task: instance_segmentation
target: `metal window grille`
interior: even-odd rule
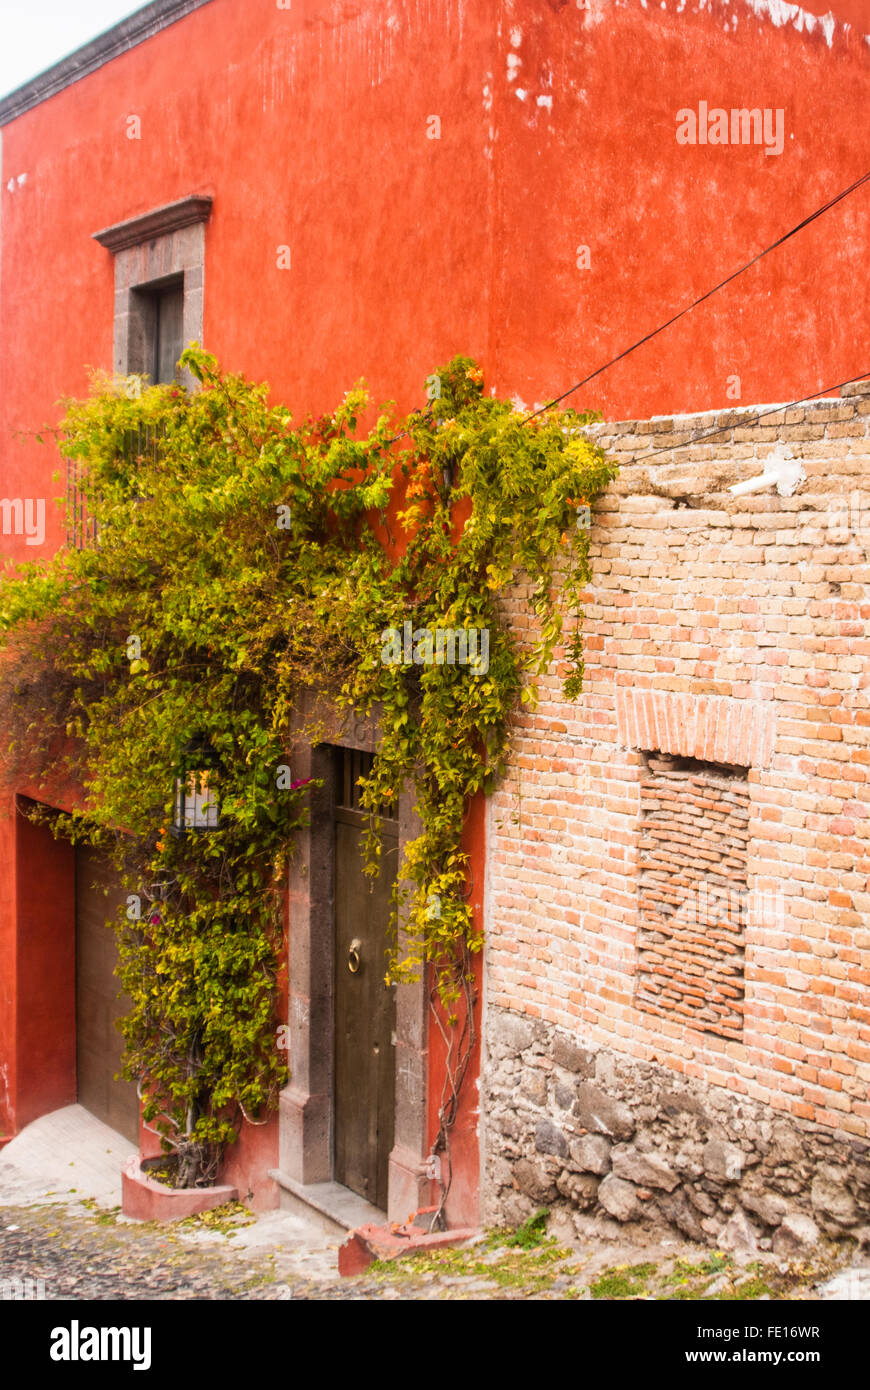
[[[83,484],[84,468],[80,460],[66,459],[66,506],[67,512],[66,543],[69,548],[84,548],[98,543],[98,526],[96,518],[89,515]],[[141,425],[125,433],[123,447],[123,457],[130,462],[134,459],[150,460],[156,465],[159,455],[160,439],[165,430]]]
[[[358,784],[358,778],[370,776],[374,763],[374,754],[361,750],[340,748],[336,750],[337,774],[336,801],[338,809],[363,814],[360,803],[361,789]],[[380,814],[383,819],[393,820],[398,818],[398,803],[396,799],[389,805],[385,805],[380,808]]]
[[[83,466],[80,460],[66,459],[66,545],[71,548],[83,548],[97,543],[97,526],[96,519],[88,515],[85,494],[82,487]]]

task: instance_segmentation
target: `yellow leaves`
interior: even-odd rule
[[[497,566],[493,564],[488,564],[485,571],[488,576],[486,582],[488,588],[493,591],[503,587],[509,582],[512,576],[512,571],[504,566]]]

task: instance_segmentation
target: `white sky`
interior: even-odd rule
[[[123,19],[145,7],[142,0],[0,0],[0,96],[4,96]]]

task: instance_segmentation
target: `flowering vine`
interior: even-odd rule
[[[564,689],[576,696],[583,677],[580,595],[588,580],[589,510],[616,470],[582,430],[591,416],[555,409],[528,420],[508,402],[483,395],[483,373],[470,358],[458,357],[429,379],[429,406],[400,420],[388,408],[375,415],[364,383],[349,391],[333,414],[295,424],[286,407],[269,403],[267,388],[226,373],[196,345],[181,357],[200,389],[154,386],[136,394],[124,382],[98,377],[89,400],[68,402],[58,436],[64,455],[80,461],[87,508],[97,527],[99,543],[21,567],[0,586],[0,715],[10,733],[9,764],[56,781],[59,771],[82,787],[81,805],[51,817],[57,833],[111,850],[128,894],[118,931],[121,981],[133,1004],[125,1022],[125,1074],[138,1080],[146,1119],[163,1135],[179,1184],[212,1181],[243,1116],[255,1123],[269,1115],[287,1074],[274,1037],[283,955],[281,911],[285,863],[307,814],[307,785],[294,777],[286,756],[291,722],[312,690],[361,715],[378,712],[380,740],[372,772],[361,781],[361,802],[372,818],[365,849],[370,872],[379,870],[378,814],[404,784],[413,790],[421,831],[407,846],[397,888],[387,980],[406,981],[428,971],[440,1027],[464,1039],[453,1058],[452,1091],[441,1108],[443,1148],[473,1038],[470,956],[483,944],[468,902],[468,858],[461,839],[471,797],[491,791],[508,758],[511,716],[519,704],[534,708],[536,682],[564,644]],[[182,752],[193,741],[212,750],[218,818],[203,834],[177,824]],[[537,638],[521,648],[503,613],[504,591],[521,578],[530,582]]]

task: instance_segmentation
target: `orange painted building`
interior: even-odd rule
[[[88,367],[160,372],[162,346],[198,337],[226,368],[266,381],[297,415],[329,409],[360,376],[403,410],[421,404],[426,376],[460,350],[482,363],[488,388],[531,404],[560,393],[709,289],[867,171],[859,135],[867,101],[870,17],[862,0],[792,6],[777,0],[547,0],[295,0],[158,0],[0,103],[0,491],[4,497],[2,551],[12,561],[46,555],[66,540],[51,478],[60,462],[33,434],[58,416],[58,398],[86,393]],[[574,401],[615,419],[801,398],[870,369],[866,344],[867,189],[857,192],[667,331],[605,372]],[[16,797],[51,799],[45,789],[14,787],[5,792],[0,830],[0,1128],[7,1138],[32,1119],[81,1095],[82,945],[89,906],[74,856],[16,815]],[[288,926],[292,1080],[273,1125],[244,1136],[225,1174],[262,1204],[305,1198],[304,1188],[341,1181],[334,1168],[333,956],[311,963],[318,919],[309,888],[291,884]],[[425,1168],[441,1087],[442,1060],[427,1038],[424,999],[398,1003],[396,1122],[386,1201],[394,1218],[433,1197]],[[456,1131],[449,1215],[454,1224],[478,1219],[477,1090],[472,1076]],[[483,899],[484,820],[476,809],[469,825],[478,911]],[[375,735],[335,733],[335,747],[364,753]],[[330,856],[315,834],[311,863]]]

